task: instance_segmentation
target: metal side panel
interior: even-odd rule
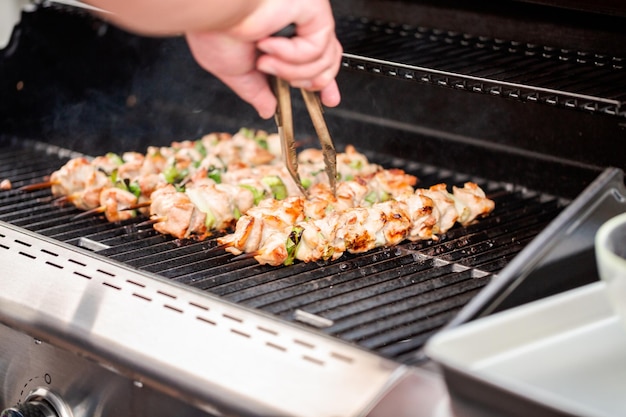
[[[336,340],[278,320],[111,262],[78,248],[55,242],[8,224],[0,223],[0,262],[3,266],[0,275],[0,322],[15,330],[100,364],[104,367],[148,387],[182,398],[201,409],[218,415],[325,416],[359,416],[368,414],[392,386],[416,371]],[[6,407],[20,398],[5,379],[0,397]]]

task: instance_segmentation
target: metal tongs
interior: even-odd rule
[[[271,77],[274,90],[278,103],[275,117],[281,142],[282,151],[287,169],[303,194],[307,196],[307,192],[302,183],[298,171],[298,163],[294,133],[290,89],[288,82],[281,78]],[[301,93],[321,145],[326,171],[332,192],[336,194],[336,179],[337,175],[336,162],[336,151],[323,115],[323,110],[318,94],[301,88]]]
[[[281,142],[282,154],[284,155],[286,168],[305,197],[308,193],[302,184],[298,171],[298,164],[293,124],[293,115],[291,101],[291,92],[289,83],[285,80],[274,76],[269,77],[278,102],[275,118]],[[334,196],[336,193],[336,180],[337,176],[336,159],[336,151],[323,115],[323,110],[318,94],[301,88],[302,96],[321,145],[325,166],[325,171],[329,179],[330,187]],[[295,25],[290,25],[273,36],[292,37],[295,33]]]

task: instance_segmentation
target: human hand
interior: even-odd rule
[[[275,75],[288,81],[292,86],[320,92],[322,103],[332,108],[340,103],[340,95],[335,79],[340,67],[342,48],[335,35],[332,12],[328,0],[266,0],[260,2],[258,7],[231,28],[223,30],[203,31],[190,31],[185,34],[192,53],[199,64],[221,80],[243,99],[255,107],[261,117],[269,118],[275,113],[276,99],[269,85],[267,74]],[[292,23],[296,25],[296,35],[290,39],[270,36]]]

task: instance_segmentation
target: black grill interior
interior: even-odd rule
[[[395,158],[369,157],[387,167],[400,167],[420,178],[419,185],[424,187],[440,182],[459,184],[470,179],[477,181],[496,202],[496,211],[488,217],[469,227],[455,227],[439,240],[403,244],[397,247],[376,250],[360,255],[346,255],[332,263],[300,263],[287,267],[260,266],[252,259],[237,259],[217,248],[214,237],[203,241],[177,240],[158,234],[148,225],[141,225],[147,218],[138,218],[119,224],[109,224],[100,216],[73,219],[80,211],[52,197],[48,189],[23,193],[18,187],[41,181],[72,155],[68,152],[35,142],[14,140],[0,149],[0,178],[12,180],[13,189],[0,192],[0,219],[51,238],[90,250],[114,260],[220,296],[228,300],[273,314],[283,319],[315,328],[317,322],[302,323],[300,311],[332,322],[317,330],[356,344],[386,357],[409,363],[428,337],[443,326],[483,287],[535,236],[560,212],[566,203],[561,199],[505,184],[487,181]]]

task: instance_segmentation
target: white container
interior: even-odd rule
[[[626,335],[620,320],[607,301],[607,283],[600,281],[585,286],[472,321],[461,326],[443,331],[431,338],[426,346],[426,353],[442,367],[451,398],[452,407],[456,415],[466,417],[626,417]]]
[[[608,296],[611,304],[616,313],[620,316],[625,328],[626,326],[626,213],[622,213],[605,222],[599,229],[595,238],[595,251],[599,275],[607,284]]]

